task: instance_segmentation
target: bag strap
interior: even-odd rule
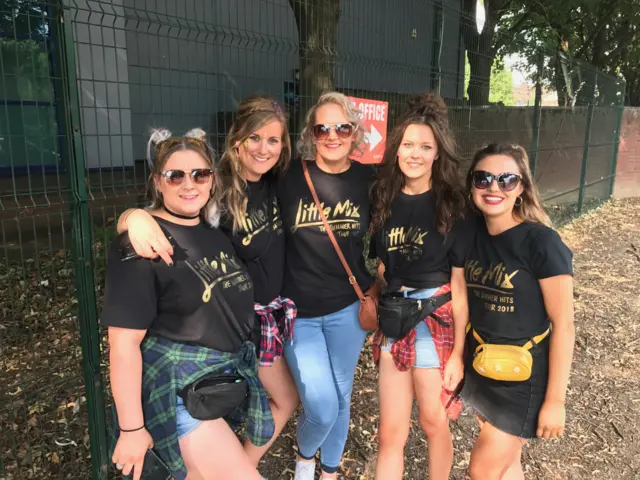
[[[521,347],[529,351],[533,346],[538,344],[545,339],[550,332],[550,327],[546,331],[541,334],[534,337],[524,345]],[[481,345],[485,344],[484,340],[480,336],[473,328],[473,335],[477,342]],[[472,328],[470,323],[467,324],[466,333]]]
[[[302,166],[305,179],[313,198],[320,217],[331,242],[348,276],[349,282],[352,286],[361,302],[365,302],[365,296],[345,258],[341,249],[331,229],[320,202],[316,191],[311,179],[308,168],[307,161],[302,160]]]

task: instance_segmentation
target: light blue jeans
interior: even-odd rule
[[[359,301],[339,311],[322,317],[306,318],[296,318],[293,344],[286,342],[284,354],[298,389],[304,411],[297,422],[297,443],[301,458],[312,459],[320,448],[322,468],[327,474],[335,472],[341,460],[350,424],[350,402],[355,369],[367,334],[359,325]]]

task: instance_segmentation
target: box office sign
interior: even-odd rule
[[[380,163],[383,157],[385,147],[387,132],[388,106],[388,102],[354,97],[347,97],[360,111],[362,124],[364,129],[364,143],[360,145],[360,149],[353,152],[351,158],[360,162],[369,164]]]

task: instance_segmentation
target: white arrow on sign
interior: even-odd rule
[[[367,140],[369,144],[369,150],[372,151],[383,139],[382,135],[380,133],[375,127],[374,125],[371,125],[371,130],[368,134],[367,136]]]

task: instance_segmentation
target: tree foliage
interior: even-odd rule
[[[488,58],[517,55],[530,67],[537,65],[542,51],[545,57],[542,81],[557,90],[560,105],[570,105],[596,98],[599,103],[610,104],[619,100],[615,77],[623,77],[627,84],[627,103],[640,106],[640,0],[485,0],[486,24],[481,34],[476,34],[478,38],[491,37],[491,44],[483,44],[481,40],[474,41],[473,35],[465,37],[467,50],[478,50]],[[465,11],[469,18],[475,19],[476,0],[464,0]],[[610,77],[597,79],[595,68]],[[486,71],[482,71],[484,83],[488,83]],[[474,76],[474,65],[471,61],[471,75]]]

